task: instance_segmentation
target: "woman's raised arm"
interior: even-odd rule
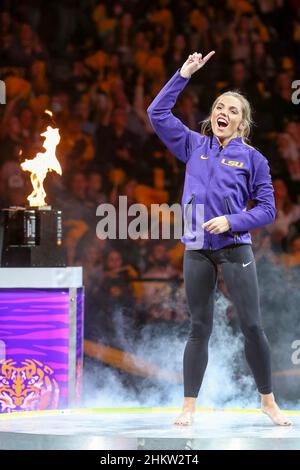
[[[203,58],[201,53],[195,53],[189,57],[183,65],[164,86],[147,109],[148,116],[152,126],[159,138],[176,157],[186,163],[189,158],[192,148],[192,144],[193,132],[176,117],[175,117],[171,111],[179,94],[188,82],[192,74],[201,68],[210,58],[215,53],[212,51]]]

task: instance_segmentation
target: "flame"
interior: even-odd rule
[[[43,185],[45,179],[48,171],[54,171],[60,175],[63,173],[59,162],[56,157],[55,151],[57,146],[60,141],[59,129],[48,126],[46,131],[40,135],[45,138],[43,146],[45,153],[37,153],[36,157],[30,160],[26,160],[21,164],[22,170],[31,172],[31,179],[33,190],[31,194],[27,198],[31,206],[45,206],[46,204],[45,200],[46,194]]]

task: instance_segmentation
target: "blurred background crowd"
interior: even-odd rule
[[[114,203],[118,215],[118,197],[126,194],[128,207],[133,203],[180,203],[184,177],[184,165],[170,154],[152,130],[146,112],[148,105],[166,82],[195,50],[206,54],[214,48],[216,54],[207,67],[195,75],[181,94],[173,111],[191,129],[200,130],[200,121],[205,118],[215,97],[224,90],[237,89],[244,93],[253,105],[255,122],[251,142],[268,158],[273,178],[277,211],[276,221],[270,226],[251,232],[259,272],[279,266],[285,270],[285,283],[293,289],[299,284],[300,247],[300,106],[292,103],[292,82],[300,77],[300,2],[296,0],[210,0],[116,0],[65,0],[57,2],[38,0],[5,0],[1,2],[0,27],[0,78],[6,83],[6,105],[1,105],[0,148],[0,206],[24,205],[31,190],[29,175],[21,171],[20,162],[42,150],[43,138],[39,135],[45,130],[44,109],[51,110],[62,138],[56,152],[64,175],[49,174],[46,181],[47,201],[52,207],[62,209],[64,222],[64,241],[69,265],[83,265],[86,290],[85,337],[130,350],[130,337],[146,324],[169,328],[186,327],[188,318],[182,283],[182,259],[184,247],[179,240],[101,240],[96,235],[96,208],[102,203]],[[218,288],[228,298],[220,269]],[[227,313],[229,322],[235,323],[234,307],[229,307]]]

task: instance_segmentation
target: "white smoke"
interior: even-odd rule
[[[234,333],[228,323],[226,315],[226,310],[229,302],[218,289],[214,311],[214,328],[209,344],[209,361],[197,402],[197,406],[217,408],[230,407],[255,408],[259,407],[259,396],[251,373],[245,360],[243,335]],[[263,262],[258,270],[263,318],[264,325],[268,338],[272,338],[271,346],[272,368],[275,372],[297,368],[291,361],[293,350],[291,349],[292,341],[300,339],[300,318],[299,314],[300,290],[290,283],[283,268]],[[84,406],[89,407],[176,407],[182,405],[183,393],[183,384],[149,377],[137,379],[133,376],[105,366],[92,366],[85,372],[85,395]],[[158,325],[148,324],[143,327],[138,341],[131,342],[123,335],[124,349],[164,370],[182,375],[183,354],[189,330],[169,328],[166,324]],[[274,375],[273,382],[280,392],[277,396],[282,407],[286,409],[300,409],[299,386],[299,375]],[[120,332],[124,326],[120,313],[115,318],[115,329]],[[127,332],[133,327],[129,322]]]
[[[243,342],[241,334],[235,336],[227,322],[225,312],[229,301],[219,292],[214,311],[214,326],[209,345],[209,360],[206,372],[197,403],[198,406],[221,408],[225,406],[236,407],[252,407],[257,405],[257,396],[252,378],[247,370],[241,374],[240,371],[244,369]],[[181,404],[183,396],[183,385],[150,378],[139,379],[138,397],[121,381],[119,372],[104,366],[99,373],[92,370],[86,376],[86,389],[84,407],[160,407],[164,406],[175,407]],[[182,366],[183,354],[188,334],[183,335],[178,331],[160,332],[159,328],[153,336],[153,327],[146,325],[143,329],[139,342],[134,345],[134,355],[166,371],[182,374]],[[94,374],[101,375],[101,389],[95,394],[92,383]]]

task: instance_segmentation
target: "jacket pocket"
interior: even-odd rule
[[[185,214],[186,214],[188,209],[190,205],[193,206],[193,204],[195,197],[195,193],[192,193],[192,194],[189,199],[185,202],[184,207],[185,205]]]
[[[191,197],[189,199],[186,204],[191,204],[193,201],[195,197],[195,193],[192,193]]]
[[[193,231],[193,205],[195,198],[195,193],[192,193],[192,194],[185,204],[184,209],[184,234],[185,238],[191,240],[191,241],[195,239],[195,234]]]
[[[232,214],[233,212],[231,203],[230,198],[229,196],[224,196],[225,214]],[[238,239],[240,234],[238,233],[240,232],[234,232],[234,239],[236,243]]]

